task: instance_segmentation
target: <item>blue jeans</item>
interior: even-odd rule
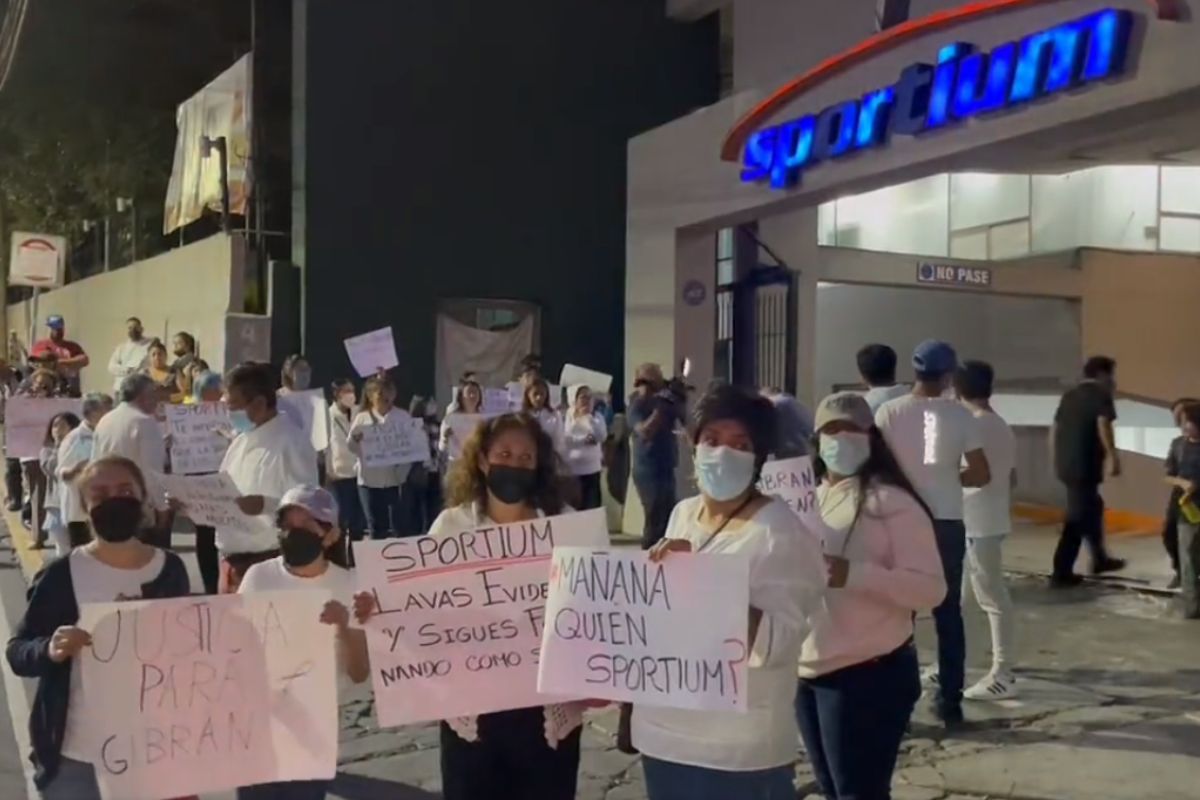
[[[795,702],[797,719],[804,744],[822,792],[828,800],[890,800],[891,782],[901,741],[921,690],[917,654],[911,640],[899,649],[882,657],[811,679],[800,679]]]
[[[366,530],[366,523],[362,501],[359,495],[357,480],[353,478],[345,478],[332,480],[329,486],[337,501],[339,509],[339,526],[347,537],[355,540],[360,539]]]
[[[670,517],[676,503],[676,491],[674,473],[657,474],[633,472],[633,474],[633,482],[644,511],[644,524],[642,540],[642,549],[649,549],[665,536]]]
[[[401,487],[370,488],[358,485],[358,490],[371,539],[382,539],[389,538],[400,533],[404,522],[401,513]]]
[[[945,575],[947,590],[944,600],[933,612],[938,644],[939,687],[936,700],[939,709],[953,709],[961,706],[965,672],[965,631],[961,605],[961,596],[966,544],[965,528],[962,520],[934,520],[935,536]]]
[[[796,794],[794,786],[795,768],[791,764],[764,770],[745,772],[734,772],[681,764],[643,756],[643,764],[648,800],[795,800]]]
[[[324,800],[331,784],[332,780],[313,780],[309,781],[276,782],[237,788],[237,800]]]

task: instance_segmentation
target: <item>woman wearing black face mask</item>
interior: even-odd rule
[[[238,589],[238,593],[324,589],[332,596],[322,612],[321,622],[335,626],[339,673],[355,683],[364,682],[370,676],[365,633],[359,628],[350,628],[349,608],[353,601],[354,576],[345,564],[345,547],[338,547],[341,533],[338,527],[339,505],[329,491],[313,486],[301,486],[288,490],[281,499],[276,518],[281,556],[252,565],[247,571]],[[238,788],[237,800],[324,800],[331,780],[313,780],[268,783]],[[343,680],[339,685],[343,690],[347,686]]]
[[[80,494],[89,517],[94,540],[51,563],[35,577],[29,591],[27,609],[5,651],[10,665],[16,675],[40,679],[31,712],[30,731],[36,784],[43,799],[86,800],[100,796],[92,763],[102,743],[93,740],[99,732],[72,725],[71,704],[82,693],[81,676],[73,661],[90,642],[89,634],[77,626],[81,604],[185,596],[191,592],[186,570],[179,556],[143,543],[136,536],[147,512],[145,478],[131,460],[113,456],[91,462],[79,478]]]
[[[578,703],[504,711],[442,722],[440,736],[442,784],[445,800],[474,800],[485,797],[497,800],[574,800],[576,791],[582,717]],[[430,536],[449,535],[493,523],[512,524],[568,511],[559,499],[555,452],[551,440],[532,416],[508,414],[483,422],[468,439],[448,478],[448,507],[432,525]],[[356,614],[362,622],[374,610],[373,596],[365,592],[355,597]]]

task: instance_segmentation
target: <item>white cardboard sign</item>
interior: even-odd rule
[[[758,485],[759,490],[764,494],[777,497],[782,500],[814,531],[819,530],[820,516],[816,498],[816,483],[811,456],[802,456],[794,458],[768,462],[764,465]]]
[[[219,472],[211,475],[155,475],[155,482],[170,496],[179,500],[185,507],[183,513],[196,524],[210,526],[223,531],[243,533],[250,536],[258,536],[261,531],[260,517],[245,514],[236,503],[241,493],[228,475]]]
[[[642,551],[555,547],[550,575],[538,684],[539,692],[550,695],[581,696],[692,710],[745,711],[747,697],[749,560],[740,556],[707,554],[677,555],[655,564]]]
[[[588,386],[595,394],[609,394],[613,378],[611,375],[572,364],[565,364],[560,374],[559,384],[568,387],[580,384]]]
[[[73,725],[95,768],[103,797],[109,800],[156,800],[216,792],[264,782],[325,779],[334,776],[338,747],[338,712],[333,628],[318,621],[329,592],[293,591],[89,604],[82,606],[80,626],[92,633],[92,644],[79,655],[83,691],[72,699]]]
[[[402,464],[421,463],[430,459],[429,437],[425,428],[424,420],[401,416],[397,421],[383,421],[362,428],[361,455],[363,464],[368,467],[393,466]]]
[[[188,405],[168,405],[164,406],[167,429],[171,442],[170,453],[172,474],[189,475],[217,472],[231,441],[221,432],[230,430],[229,414],[226,405],[220,402],[208,402]]]
[[[508,525],[491,525],[438,537],[418,537],[355,543],[358,589],[374,593],[379,611],[366,623],[377,715],[383,727],[541,705],[552,700],[537,693],[537,672],[552,548],[563,545],[598,547],[608,543],[604,512],[598,509]]]
[[[82,400],[70,398],[46,398],[22,396],[8,398],[5,408],[5,453],[8,458],[37,458],[43,446],[49,423],[58,413],[69,412],[82,415]]]
[[[385,370],[398,366],[398,361],[392,328],[388,327],[362,334],[344,340],[344,345],[351,363],[361,377],[371,377],[381,368]]]
[[[319,388],[293,392],[278,396],[278,405],[290,421],[306,433],[314,450],[319,453],[329,446],[329,432],[328,409],[323,391]]]

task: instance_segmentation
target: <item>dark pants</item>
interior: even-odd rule
[[[634,473],[633,480],[645,514],[645,518],[642,541],[642,549],[649,549],[664,537],[671,513],[676,503],[675,481],[673,474],[665,475],[641,475]]]
[[[422,464],[414,464],[409,473],[401,493],[402,524],[401,531],[412,534],[423,534],[429,530],[437,512],[432,512],[429,505],[427,486],[430,481],[436,482],[440,479],[435,473],[431,474]]]
[[[28,520],[30,528],[36,542],[39,546],[47,539],[43,529],[45,521],[45,498],[47,487],[47,478],[40,465],[37,461],[27,461],[22,466],[30,495]]]
[[[324,800],[332,780],[312,780],[269,783],[237,788],[237,800]]]
[[[947,585],[946,595],[941,604],[934,609],[933,613],[938,642],[939,687],[936,701],[940,709],[954,709],[960,706],[965,675],[965,631],[961,603],[961,596],[966,543],[964,523],[960,520],[934,520],[935,534]]]
[[[330,489],[338,503],[339,511],[339,528],[353,540],[361,539],[366,529],[366,522],[356,478],[333,479],[330,483]]]
[[[92,536],[89,524],[86,522],[80,522],[76,521],[67,523],[69,540],[72,548],[79,547],[87,544],[92,541]]]
[[[368,530],[372,539],[383,539],[398,535],[405,526],[401,511],[401,487],[371,488],[359,486],[358,490],[362,508],[365,514]]]
[[[577,476],[580,488],[580,499],[579,510],[587,510],[602,507],[602,497],[600,481],[602,474],[598,472],[593,474]]]
[[[218,593],[220,566],[220,559],[215,540],[215,528],[207,526],[199,526],[195,527],[195,547],[196,557],[204,588],[205,594],[214,595]]]
[[[1180,593],[1185,617],[1192,619],[1200,618],[1200,526],[1190,523],[1181,517],[1178,524],[1178,556],[1180,560]]]
[[[1074,574],[1074,568],[1082,543],[1086,542],[1090,550],[1093,570],[1109,561],[1103,538],[1103,525],[1104,503],[1099,491],[1099,483],[1080,484],[1066,484],[1067,496],[1066,518],[1054,556],[1053,573],[1055,577],[1065,578]]]
[[[1180,575],[1180,563],[1179,534],[1178,529],[1180,514],[1178,502],[1183,492],[1174,489],[1169,498],[1165,514],[1165,519],[1162,531],[1162,541],[1171,563],[1176,576]]]
[[[445,724],[441,722],[440,749],[443,800],[575,800],[582,729],[577,729],[555,748],[550,748],[545,739],[545,722],[543,708],[535,707],[478,716],[478,741],[464,741]]]
[[[822,791],[828,800],[890,800],[893,773],[902,739],[921,690],[916,650],[911,641],[899,649],[878,659],[845,668],[816,678],[799,680],[795,708],[802,738]]]
[[[13,458],[6,458],[6,474],[5,479],[6,491],[9,504],[15,511],[23,502],[23,478],[21,465],[19,459]]]

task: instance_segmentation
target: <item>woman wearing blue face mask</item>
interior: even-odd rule
[[[823,399],[816,412],[817,447],[824,476],[816,494],[822,519],[827,580],[823,614],[818,617],[800,652],[796,711],[802,737],[824,796],[830,800],[859,799],[888,800],[899,747],[920,691],[917,654],[913,642],[914,613],[934,608],[946,594],[946,584],[929,511],[898,464],[876,425],[866,400],[856,393],[839,393]]]
[[[649,551],[650,559],[686,558],[688,553],[728,554],[749,558],[750,607],[746,609],[750,651],[747,674],[748,696],[746,714],[633,706],[631,724],[632,745],[642,752],[649,800],[727,800],[737,798],[792,800],[797,729],[790,705],[795,693],[794,669],[810,615],[817,611],[825,578],[819,540],[782,501],[761,495],[755,485],[775,438],[775,410],[768,400],[728,385],[718,385],[697,402],[695,414],[695,472],[701,495],[679,502],[672,513],[664,538]]]

